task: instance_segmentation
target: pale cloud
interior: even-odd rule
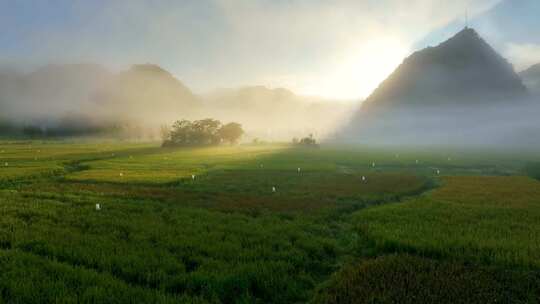
[[[31,31],[30,43],[8,54],[2,54],[2,44],[0,50],[1,57],[41,63],[69,61],[92,61],[120,67],[139,62],[149,62],[161,65],[198,92],[210,90],[216,87],[230,87],[256,84],[287,87],[302,94],[351,99],[365,98],[411,51],[415,41],[432,31],[464,16],[467,9],[472,17],[496,4],[499,0],[405,0],[337,0],[333,1],[319,0],[195,0],[152,2],[135,0],[102,2],[102,7],[90,9],[92,2],[77,2],[81,6],[69,12],[77,22],[63,26],[45,27],[40,25]],[[27,27],[28,19],[20,23]]]
[[[519,71],[523,70],[535,64],[540,63],[540,44],[520,44],[510,43],[506,45],[505,56],[512,62],[516,70]]]
[[[269,85],[286,86],[302,94],[349,99],[365,97],[400,64],[404,57],[414,51],[411,47],[418,40],[431,31],[448,23],[457,18],[464,18],[467,10],[471,16],[482,12],[496,4],[497,0],[475,1],[430,1],[426,0],[404,1],[391,0],[381,1],[240,1],[219,0],[219,6],[230,27],[228,53],[236,55],[226,60],[225,66],[232,63],[249,68],[239,68],[244,80],[259,81]]]

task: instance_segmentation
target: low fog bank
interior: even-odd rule
[[[158,139],[162,125],[171,125],[175,120],[211,118],[241,123],[246,133],[245,140],[286,141],[311,134],[321,138],[337,128],[353,110],[354,104],[299,96],[285,89],[271,89],[259,86],[220,90],[203,95],[197,95],[167,71],[156,65],[149,64],[135,65],[126,70],[116,73],[98,64],[67,64],[63,65],[49,65],[27,73],[20,72],[15,69],[0,69],[0,135],[40,137],[55,136],[93,136],[129,139]]]
[[[302,137],[312,134],[317,138],[325,138],[344,125],[354,111],[356,105],[349,102],[323,100],[313,97],[298,96],[284,88],[270,89],[259,85],[254,87],[245,87],[238,89],[227,89],[217,90],[203,97],[207,115],[223,120],[241,122],[247,132],[248,138],[257,138],[265,140],[278,141],[282,140],[289,141],[295,137]]]
[[[407,146],[456,146],[479,147],[491,147],[499,149],[524,149],[529,148],[536,149],[540,148],[540,96],[531,96],[526,98],[503,103],[499,102],[472,103],[468,105],[452,106],[445,105],[416,107],[398,107],[368,111],[361,111],[354,117],[353,122],[327,141],[335,143],[364,144],[390,146],[394,145]]]

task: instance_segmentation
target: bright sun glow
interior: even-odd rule
[[[319,81],[313,82],[309,85],[299,89],[302,94],[332,98],[349,99],[362,99],[368,96],[386,78],[391,74],[409,53],[409,48],[396,39],[380,39],[369,41],[348,49],[341,54],[337,55],[331,63],[334,68],[326,71]]]

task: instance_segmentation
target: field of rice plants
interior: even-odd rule
[[[81,302],[92,303],[306,303],[481,303],[496,302],[534,303],[540,294],[540,182],[531,177],[530,164],[539,160],[535,154],[499,154],[477,151],[351,147],[293,148],[286,145],[244,145],[229,147],[190,148],[163,148],[151,143],[2,141],[0,147],[0,302],[15,303]]]
[[[527,268],[540,266],[540,182],[529,177],[517,176],[484,176],[480,177],[462,176],[443,177],[441,187],[428,194],[408,200],[400,204],[390,204],[358,213],[357,222],[362,223],[360,227],[376,244],[380,250],[413,252],[425,256],[439,256],[452,257],[485,263]]]

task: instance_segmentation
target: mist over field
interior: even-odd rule
[[[48,1],[0,0],[0,303],[23,303],[364,304],[484,304],[489,303],[540,304],[540,1],[536,0],[125,0],[62,0]]]
[[[131,29],[92,5],[77,2],[62,9],[81,19],[66,20],[63,26],[43,25],[40,29],[38,20],[9,35],[15,43],[0,49],[0,131],[6,135],[31,135],[120,137],[127,139],[159,139],[161,127],[182,119],[194,120],[208,118],[241,123],[246,132],[243,140],[286,141],[311,134],[321,141],[342,143],[465,144],[535,145],[538,141],[535,137],[539,98],[537,66],[528,67],[540,60],[535,50],[538,41],[516,34],[515,19],[509,17],[507,1],[458,1],[445,10],[437,10],[437,18],[427,13],[435,3],[421,0],[411,6],[415,14],[402,14],[381,28],[381,22],[388,17],[382,7],[399,5],[394,0],[379,4],[343,2],[334,7],[316,3],[308,10],[307,4],[297,2],[288,7],[263,1],[251,5],[209,0],[207,8],[190,1],[183,10],[168,10],[166,6],[136,2],[127,10],[121,10],[116,18],[136,24]],[[198,33],[191,30],[191,25],[200,25],[198,16],[204,13],[221,26],[217,31],[223,36],[207,35],[206,42],[197,44],[201,35],[209,34],[211,29],[202,26]],[[524,1],[515,7],[531,27],[536,21],[526,12],[537,8],[532,1]],[[263,23],[255,23],[255,15],[269,23],[292,19],[300,20],[291,28],[269,27]],[[23,5],[5,6],[6,22],[24,22],[24,16],[8,15],[10,10],[29,10]],[[479,33],[473,30],[444,42],[469,23],[478,27]],[[332,34],[314,21],[324,17],[334,27]],[[144,24],[148,25],[136,42],[130,39],[130,34]],[[356,11],[366,15],[358,21],[343,18]],[[51,18],[59,13],[43,5],[44,18]],[[36,45],[36,39],[51,38],[49,46]],[[320,42],[332,35],[336,41],[334,47]],[[194,43],[189,45],[176,43],[176,36]],[[397,21],[408,23],[408,28],[400,28]],[[110,27],[104,33],[99,22]],[[21,36],[31,30],[32,39]],[[105,4],[108,9],[117,8],[116,4]],[[513,62],[522,70],[516,71]]]
[[[359,144],[368,144],[388,146],[453,146],[477,148],[482,147],[489,147],[504,150],[527,148],[539,149],[540,139],[537,134],[540,129],[537,118],[540,113],[540,107],[536,104],[532,105],[530,101],[520,101],[524,104],[511,106],[501,105],[487,109],[483,106],[447,107],[433,107],[418,109],[409,109],[397,108],[379,114],[376,118],[371,118],[361,114],[362,120],[347,126],[344,133],[330,142],[347,142]],[[492,123],[497,120],[497,124]]]
[[[156,65],[147,64],[135,65],[126,70],[115,73],[102,66],[93,64],[71,64],[69,65],[49,65],[28,73],[24,73],[12,70],[3,71],[0,80],[2,87],[0,91],[0,99],[3,110],[1,115],[2,123],[15,129],[30,125],[44,129],[60,129],[65,128],[67,133],[87,130],[90,135],[101,127],[105,132],[108,128],[125,127],[136,129],[128,132],[127,136],[146,138],[156,136],[161,125],[170,124],[179,119],[201,119],[211,117],[226,121],[240,121],[248,131],[251,138],[259,137],[268,140],[289,140],[293,137],[312,133],[322,137],[337,127],[340,121],[344,121],[355,104],[339,101],[332,102],[320,98],[298,96],[286,89],[272,89],[260,86],[215,90],[206,94],[197,95],[167,71]]]

